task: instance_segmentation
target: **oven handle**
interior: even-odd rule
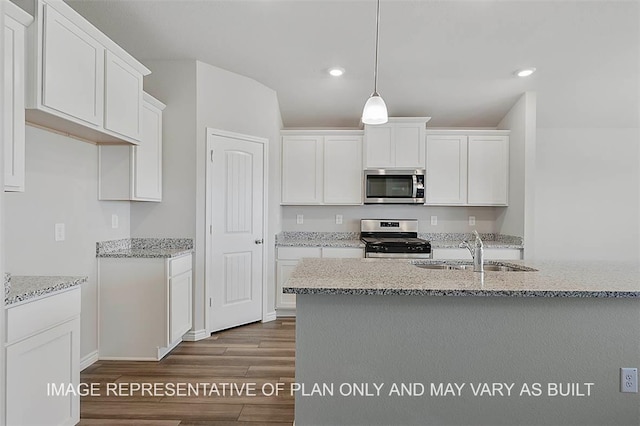
[[[366,252],[365,255],[366,258],[385,258],[406,259],[432,259],[433,253],[384,253]]]

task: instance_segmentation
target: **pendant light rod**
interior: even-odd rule
[[[374,95],[378,95],[377,90],[378,66],[378,62],[379,40],[379,33],[380,11],[380,0],[377,0],[376,28],[375,51],[375,56],[374,79]]]

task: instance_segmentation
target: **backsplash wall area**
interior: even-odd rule
[[[282,231],[327,232],[360,232],[360,219],[419,219],[419,232],[440,233],[463,233],[470,232],[475,229],[482,233],[499,233],[500,229],[496,229],[496,220],[505,207],[437,207],[406,205],[374,205],[352,206],[330,206],[283,206]],[[475,216],[476,226],[469,226],[469,216]],[[303,214],[303,224],[297,224],[297,218],[299,214]],[[336,215],[342,215],[342,224],[336,224]],[[437,216],[437,225],[431,225],[431,216]]]

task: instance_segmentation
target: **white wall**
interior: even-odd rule
[[[525,245],[525,258],[533,257],[535,236],[533,225],[535,182],[534,176],[535,172],[536,105],[536,93],[528,92],[522,95],[496,128],[510,130],[509,163],[509,207],[502,210],[496,224],[499,233],[524,237]]]
[[[497,231],[496,224],[496,218],[505,209],[500,207],[434,207],[399,205],[365,205],[363,206],[283,206],[283,212],[282,227],[283,231],[348,232],[360,232],[360,219],[377,219],[390,218],[419,220],[419,232],[432,233],[447,233],[470,232],[475,229],[482,233],[492,233]],[[343,225],[335,224],[335,214],[343,214]],[[476,216],[476,226],[468,226],[468,216]],[[303,214],[303,224],[299,225],[295,222],[297,214]],[[431,225],[430,216],[437,216],[437,226]]]
[[[269,251],[266,261],[269,268],[268,284],[269,306],[274,310],[275,300],[275,289],[273,237],[278,231],[280,215],[279,198],[279,143],[279,132],[282,125],[277,97],[274,91],[251,79],[197,61],[144,61],[153,73],[145,79],[145,89],[167,105],[163,115],[164,124],[163,135],[163,203],[132,203],[131,211],[132,223],[131,227],[132,237],[182,237],[195,238],[194,300],[194,330],[201,331],[205,329],[205,297],[204,284],[206,132],[206,127],[263,137],[269,139],[270,170],[269,219],[269,234],[264,237]]]
[[[621,129],[607,128],[539,128],[537,134],[535,231],[536,229],[536,254],[537,258],[604,260],[640,260],[639,233],[640,204],[639,184],[640,180],[639,141],[640,137],[638,128]]]
[[[283,126],[276,92],[260,83],[248,78],[202,62],[197,62],[197,158],[202,160],[196,163],[196,231],[195,292],[204,296],[205,204],[206,136],[206,129],[211,128],[239,133],[268,139],[269,165],[269,193],[267,202],[269,207],[268,228],[265,232],[264,239],[268,251],[266,260],[268,268],[266,291],[268,295],[267,306],[270,313],[275,311],[275,261],[274,236],[279,230],[280,208],[279,204],[280,158],[280,131]],[[202,308],[196,306],[196,319],[200,321],[198,313]]]
[[[195,167],[196,157],[195,141],[196,137],[196,76],[195,61],[145,61],[145,65],[153,71],[144,81],[144,89],[167,105],[163,114],[163,198],[161,203],[143,202],[131,202],[131,236],[135,238],[156,237],[195,238],[195,212],[194,214],[196,179]]]
[[[97,349],[97,261],[95,256],[96,242],[106,240],[129,237],[129,202],[113,201],[98,201],[98,149],[95,145],[33,127],[26,126],[26,181],[24,193],[5,193],[5,224],[4,229],[6,270],[15,275],[61,275],[88,276],[88,282],[82,286],[81,343],[81,357],[86,356]],[[59,242],[54,241],[54,227],[55,223],[64,223],[66,228],[66,240]],[[119,218],[119,229],[111,229],[111,214],[117,214]]]

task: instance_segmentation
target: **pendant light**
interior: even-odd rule
[[[377,92],[378,61],[379,39],[380,4],[380,0],[377,0],[376,31],[375,56],[374,83],[374,91],[367,101],[364,107],[362,117],[362,123],[371,125],[382,124],[388,122],[388,116],[386,104],[382,98]]]

